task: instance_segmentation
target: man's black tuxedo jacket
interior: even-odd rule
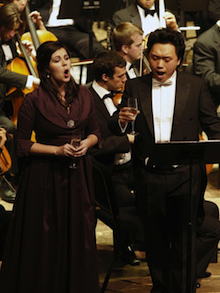
[[[3,50],[1,44],[2,46],[2,40],[0,40],[0,111],[1,111],[4,105],[6,96],[7,88],[15,86],[13,87],[24,89],[27,81],[27,75],[19,74],[10,70],[7,69],[7,64],[4,51]],[[12,39],[7,44],[11,49],[13,57],[14,58],[18,57],[18,52],[17,54],[16,49],[15,41]]]
[[[136,4],[132,4],[126,8],[120,10],[114,13],[112,19],[114,27],[115,26],[116,26],[122,22],[130,22],[138,26],[138,27],[142,27],[141,20]],[[155,7],[158,15],[159,15],[158,2],[157,0],[155,3]]]
[[[220,139],[220,118],[217,116],[216,111],[209,92],[203,80],[197,77],[181,72],[177,72],[176,91],[173,122],[171,134],[171,140],[182,141],[195,141],[199,140],[198,135],[201,131],[201,129],[205,131],[209,139]],[[122,104],[126,105],[124,99],[126,96],[137,97],[139,102],[140,112],[136,119],[136,129],[139,134],[134,145],[136,156],[143,162],[151,153],[155,140],[152,109],[152,73],[135,79],[127,80],[125,88],[125,93],[123,97]],[[119,131],[116,121],[116,114],[111,123],[111,129],[115,132]]]
[[[100,99],[99,95],[96,93],[92,87],[89,88],[93,96],[95,103],[100,131],[102,136],[102,147],[101,149],[93,148],[90,150],[92,155],[94,156],[101,162],[110,168],[112,168],[114,163],[114,158],[116,154],[120,153],[124,153],[128,152],[130,148],[130,144],[126,135],[118,136],[119,135],[114,135],[109,128],[109,122],[111,118],[111,117],[102,99]]]

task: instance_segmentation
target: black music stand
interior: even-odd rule
[[[192,208],[193,204],[192,189],[192,166],[195,164],[205,164],[220,163],[220,140],[212,140],[206,141],[202,140],[200,141],[173,141],[165,143],[156,143],[151,154],[147,165],[150,166],[159,165],[157,166],[170,165],[189,165],[189,206],[185,208],[188,215],[188,229],[187,233],[188,237],[187,248],[187,288],[186,292],[192,293],[191,283],[192,257]]]

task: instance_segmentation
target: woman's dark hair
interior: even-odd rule
[[[37,56],[36,54],[37,62],[37,66],[39,77],[41,81],[41,85],[44,90],[52,92],[56,97],[59,93],[58,90],[54,84],[48,76],[49,62],[50,64],[51,57],[53,53],[62,48],[66,50],[68,55],[70,54],[69,53],[64,44],[59,41],[49,41],[42,43],[37,50]],[[79,86],[75,83],[74,79],[71,77],[69,82],[66,85],[66,103],[69,104],[72,100],[72,99],[77,97],[78,95]]]
[[[183,35],[179,32],[178,31],[164,28],[160,29],[158,29],[151,33],[150,34],[148,39],[147,48],[147,49],[148,56],[154,44],[158,43],[165,44],[172,44],[175,48],[175,50],[179,61],[180,60],[182,62],[184,56],[185,48],[185,44]]]
[[[102,81],[102,75],[105,74],[110,78],[112,79],[115,72],[115,67],[117,67],[122,68],[126,66],[126,63],[123,57],[122,57],[115,52],[111,51],[104,51],[99,53],[95,56],[94,61],[92,66],[94,77],[96,81]]]

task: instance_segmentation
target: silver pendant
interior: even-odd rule
[[[67,121],[67,125],[69,128],[73,128],[75,124],[76,123],[72,120],[68,120],[70,121]]]

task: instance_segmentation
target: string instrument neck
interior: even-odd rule
[[[37,74],[30,59],[30,58],[27,53],[22,43],[19,34],[18,36],[18,32],[15,36],[15,38],[18,43],[22,53],[24,57],[29,70],[31,75],[34,75],[32,76],[37,77]]]
[[[25,8],[25,11],[28,25],[30,32],[32,40],[35,50],[37,50],[40,45],[40,41],[36,31],[35,25],[32,20],[30,16],[30,11],[28,3],[27,4]]]

